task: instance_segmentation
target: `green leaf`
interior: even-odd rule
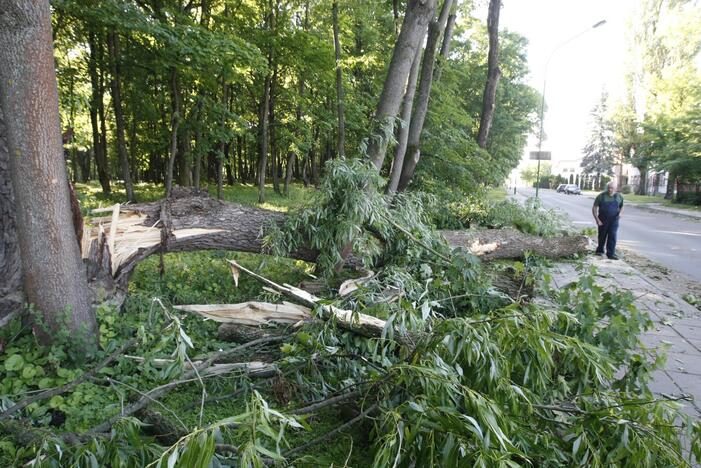
[[[24,366],[25,362],[22,355],[16,354],[11,356],[5,361],[4,366],[7,371],[15,371],[20,370]]]
[[[61,395],[56,395],[51,398],[49,402],[49,406],[54,409],[57,408],[64,403],[64,399]]]
[[[22,373],[22,378],[25,380],[29,380],[36,376],[37,374],[37,370],[36,366],[28,365],[23,368]]]

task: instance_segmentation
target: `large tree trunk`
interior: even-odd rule
[[[670,200],[674,200],[675,196],[675,192],[677,180],[677,174],[673,171],[668,172],[668,179],[664,199]]]
[[[390,195],[394,194],[397,189],[404,162],[404,159],[407,147],[413,105],[421,62],[421,48],[417,48],[415,57],[411,67],[406,90],[403,101],[401,117],[403,124],[399,131],[397,139],[397,146],[394,157],[389,181],[385,192]]]
[[[205,194],[183,189],[174,189],[172,198],[150,203],[122,206],[118,218],[108,209],[100,209],[108,216],[92,220],[93,226],[87,227],[82,245],[84,257],[91,260],[90,264],[107,269],[119,285],[125,286],[131,273],[140,261],[155,253],[206,250],[227,250],[256,253],[264,252],[261,233],[265,225],[272,223],[280,224],[284,222],[286,214],[253,207],[218,201]],[[574,236],[551,238],[542,238],[510,230],[470,231],[441,231],[448,242],[454,246],[462,246],[488,260],[499,258],[521,258],[526,250],[549,257],[569,255],[583,251],[587,245],[585,236]],[[290,253],[289,257],[314,263],[319,253],[311,248],[303,247]]]
[[[417,49],[421,44],[427,25],[434,16],[436,5],[436,0],[409,0],[400,33],[395,44],[387,75],[374,117],[368,143],[368,157],[377,169],[381,169],[384,161],[389,140],[388,135],[392,135],[392,130],[404,93],[411,66]]]
[[[482,230],[440,231],[442,235],[452,247],[462,247],[485,260],[508,259],[514,259],[523,258],[526,252],[549,258],[555,258],[571,256],[583,252],[587,249],[589,241],[587,237],[582,235],[551,237],[547,238],[523,233],[512,229],[488,229]]]
[[[338,1],[334,0],[332,6],[333,25],[334,47],[335,53],[337,108],[338,126],[337,154],[341,158],[345,158],[345,153],[344,149],[345,143],[345,122],[344,99],[343,81],[341,63],[341,47],[339,37],[338,10]]]
[[[439,55],[439,59],[434,69],[434,75],[433,80],[436,82],[440,81],[442,70],[445,65],[445,63],[448,59],[457,13],[457,1],[453,4],[453,9],[448,18],[448,20],[444,30],[443,39]]]
[[[116,133],[118,154],[123,179],[128,200],[132,202],[136,200],[133,188],[130,171],[125,139],[125,125],[121,99],[121,82],[119,35],[113,28],[109,33],[108,42],[108,48],[110,57],[111,71],[111,83],[112,99],[115,116]]]
[[[294,165],[296,161],[296,153],[293,151],[289,151],[287,160],[285,176],[283,194],[288,197],[289,193],[290,185],[292,179],[293,173]]]
[[[22,308],[24,298],[21,292],[22,287],[21,260],[16,229],[14,193],[11,180],[9,176],[9,154],[7,144],[6,132],[2,110],[0,105],[0,218],[2,222],[0,226],[0,323],[4,324]]]
[[[86,277],[73,227],[67,175],[63,154],[58,106],[58,96],[53,53],[49,2],[29,2],[16,0],[3,2],[3,12],[0,17],[0,107],[9,118],[4,121],[9,155],[9,172],[14,192],[17,234],[22,264],[24,290],[28,300],[43,316],[44,325],[35,324],[35,332],[43,343],[51,343],[59,333],[68,333],[79,347],[96,342],[97,332],[95,316],[91,308]]]
[[[420,147],[421,135],[427,113],[431,90],[437,49],[441,32],[445,29],[452,6],[452,0],[445,0],[439,18],[430,22],[428,29],[428,35],[423,60],[417,100],[411,119],[409,130],[407,148],[407,154],[404,158],[402,170],[397,189],[401,191],[405,190],[412,178],[420,157]]]
[[[129,205],[121,208],[121,213],[113,225],[113,213],[103,218],[92,220],[95,225],[88,228],[83,241],[83,257],[91,259],[91,264],[108,269],[120,285],[124,285],[138,262],[159,251],[173,252],[215,249],[260,253],[262,249],[261,231],[266,224],[272,222],[282,223],[284,214],[263,209],[219,201],[201,193],[192,194],[189,190],[173,189],[171,198],[151,203]],[[307,261],[315,261],[318,252],[304,248],[290,254],[291,257]]]
[[[106,169],[109,175],[109,161],[107,147],[107,133],[106,114],[104,102],[102,98],[98,100],[97,105],[98,118],[100,125],[100,147],[102,154],[102,158],[106,165]],[[98,96],[103,97],[105,93],[105,73],[104,66],[100,66],[98,76]],[[103,63],[104,61],[104,48],[102,43],[98,42],[98,64]]]
[[[483,99],[483,104],[480,125],[477,140],[479,147],[486,148],[489,134],[492,124],[495,109],[496,95],[496,91],[500,75],[498,59],[498,50],[499,46],[498,35],[499,16],[501,5],[501,0],[490,0],[487,24],[489,39],[488,68],[488,72]]]

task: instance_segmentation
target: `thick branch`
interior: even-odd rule
[[[491,230],[485,230],[439,231],[451,246],[465,248],[484,260],[507,259],[523,258],[526,252],[549,258],[555,258],[571,256],[586,251],[589,242],[586,236],[580,235],[553,237],[541,237],[527,234],[511,229],[495,229]]]

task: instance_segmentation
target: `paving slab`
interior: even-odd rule
[[[641,342],[648,348],[666,352],[667,358],[664,368],[654,372],[650,388],[657,395],[674,396],[691,395],[694,402],[679,402],[684,405],[684,411],[695,418],[701,419],[701,311],[687,303],[677,294],[661,287],[653,280],[623,261],[615,261],[593,256],[582,260],[589,265],[597,267],[596,284],[604,288],[630,291],[633,295],[635,305],[641,310],[648,312],[654,327],[641,336]],[[559,289],[578,279],[579,273],[575,264],[562,262],[554,264],[551,271],[554,286]]]

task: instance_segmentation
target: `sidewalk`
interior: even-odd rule
[[[684,209],[679,209],[667,206],[660,203],[644,203],[624,202],[628,206],[632,206],[644,210],[656,212],[662,212],[691,218],[701,220],[701,211],[688,210]]]
[[[597,267],[598,273],[597,284],[604,287],[610,286],[634,292],[636,306],[642,311],[647,311],[654,323],[654,328],[642,335],[641,340],[647,347],[657,349],[667,354],[667,360],[664,369],[654,372],[651,388],[657,395],[673,396],[690,395],[694,398],[693,402],[680,401],[684,406],[684,411],[696,418],[701,418],[701,312],[687,303],[676,294],[661,288],[652,279],[645,276],[623,261],[612,261],[604,258],[591,256],[584,260]],[[552,270],[553,282],[559,288],[577,280],[579,276],[573,263],[555,263]]]

